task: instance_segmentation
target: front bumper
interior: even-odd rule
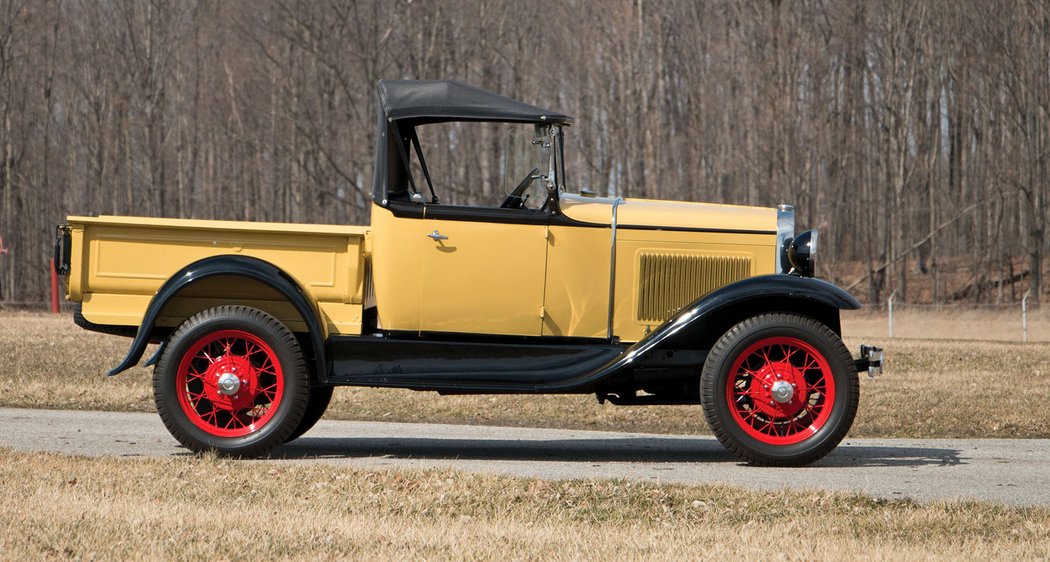
[[[856,372],[867,371],[869,378],[874,378],[882,374],[883,369],[884,351],[882,348],[862,344],[860,347],[860,357],[854,361]]]

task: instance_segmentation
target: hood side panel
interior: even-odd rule
[[[629,229],[633,227],[675,229],[691,229],[745,232],[776,233],[776,209],[772,208],[638,199],[625,199],[618,207],[618,228]],[[584,197],[573,194],[561,194],[560,199],[561,210],[567,217],[576,221],[600,225],[610,225],[613,198]]]

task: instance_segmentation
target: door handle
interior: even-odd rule
[[[440,234],[438,230],[434,229],[432,233],[427,234],[426,236],[436,241],[448,240],[448,236]]]

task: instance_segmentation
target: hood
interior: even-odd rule
[[[771,234],[777,234],[777,212],[775,208],[641,199],[624,199],[617,208],[617,228],[633,227],[679,229],[692,229],[757,232]],[[613,198],[589,197],[563,192],[560,196],[560,208],[564,215],[573,220],[585,223],[611,225]]]

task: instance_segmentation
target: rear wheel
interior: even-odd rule
[[[838,336],[824,325],[810,318],[791,314],[769,314],[750,318],[736,325],[720,338],[711,351],[704,366],[701,383],[703,409],[708,422],[718,439],[730,450],[752,465],[797,466],[812,463],[830,452],[848,432],[854,419],[859,399],[859,386],[852,358]]]
[[[159,413],[169,432],[183,445],[196,452],[214,450],[220,454],[251,457],[265,455],[288,438],[303,418],[309,390],[306,366],[296,338],[279,320],[260,310],[243,306],[222,306],[203,311],[184,322],[175,332],[154,372],[154,398]]]
[[[302,419],[296,428],[286,440],[288,442],[298,438],[307,432],[321,419],[327,408],[333,395],[334,387],[330,386],[315,386],[310,389],[309,399]]]

